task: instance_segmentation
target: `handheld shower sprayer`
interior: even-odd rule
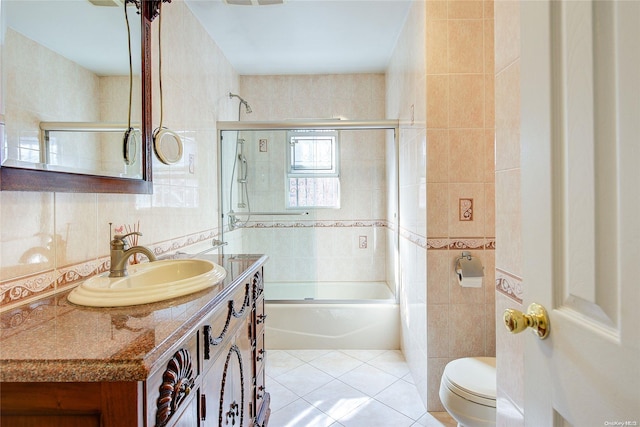
[[[242,137],[237,140],[237,148],[236,146],[237,154],[237,159],[240,163],[238,171],[238,178],[237,182],[243,184],[247,182],[247,175],[248,171],[247,164],[247,160],[244,154],[244,147],[245,141]]]
[[[240,105],[244,105],[246,114],[248,114],[252,113],[252,110],[248,103],[248,102],[238,95],[230,92],[229,94],[229,98],[238,98],[240,102]]]
[[[229,194],[229,205],[231,209],[229,216],[229,226],[232,230],[243,226],[249,221],[251,209],[249,200],[248,181],[248,173],[249,171],[247,159],[244,154],[244,146],[245,140],[240,137],[239,131],[236,131],[235,158],[234,157],[231,178],[231,186]],[[233,212],[234,177],[237,172],[235,180],[237,184],[236,190],[239,198],[237,205],[238,208],[247,209],[249,214],[245,220],[241,221]],[[238,121],[241,121],[241,109],[244,104],[246,115],[253,112],[247,101],[240,96],[236,94],[229,92],[229,99],[238,98],[239,102],[238,107]]]

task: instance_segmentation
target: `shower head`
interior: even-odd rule
[[[235,97],[239,99],[240,103],[241,104],[245,106],[245,112],[248,114],[252,113],[252,110],[248,103],[248,102],[238,95],[230,92],[229,95],[230,98],[234,98]]]

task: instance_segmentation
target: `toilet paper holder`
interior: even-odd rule
[[[484,269],[479,259],[471,256],[471,253],[467,251],[463,251],[460,256],[455,259],[454,270],[457,276],[458,282],[462,287],[481,287],[484,274]]]

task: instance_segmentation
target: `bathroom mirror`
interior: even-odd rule
[[[158,0],[127,1],[127,20],[124,11],[124,0],[2,0],[0,13],[2,20],[2,97],[4,116],[0,116],[2,127],[0,157],[0,190],[120,193],[151,193],[151,96],[150,31],[151,21],[157,12]],[[130,58],[133,71],[130,78]]]

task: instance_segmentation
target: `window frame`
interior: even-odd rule
[[[317,129],[296,129],[287,131],[287,154],[286,158],[287,166],[285,170],[285,192],[286,196],[285,205],[286,209],[296,210],[315,209],[339,209],[341,201],[340,172],[340,150],[339,131],[332,129],[325,130]],[[337,195],[335,200],[335,204],[327,205],[292,206],[290,203],[291,185],[291,179],[325,179],[327,178],[335,179],[337,182]],[[316,137],[327,137],[331,138],[331,169],[294,168],[294,139],[301,139]]]

